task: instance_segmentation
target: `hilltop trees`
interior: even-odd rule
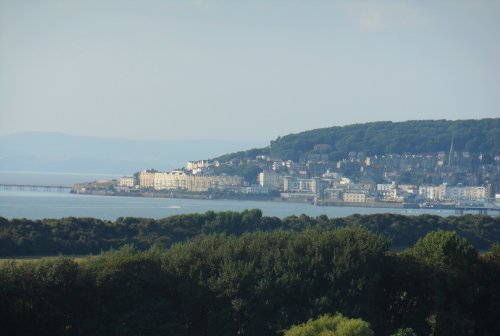
[[[496,155],[500,154],[500,145],[498,141],[500,137],[500,119],[481,119],[479,120],[422,120],[399,122],[376,122],[318,129],[292,134],[277,138],[269,147],[230,154],[217,158],[221,161],[228,161],[232,159],[255,159],[256,155],[269,155],[274,158],[279,159],[296,161],[307,154],[329,154],[330,160],[339,160],[347,157],[348,153],[352,151],[362,151],[368,155],[381,155],[391,153],[401,154],[406,152],[415,153],[429,153],[449,150],[452,137],[455,150]],[[316,150],[315,145],[328,145]],[[330,152],[326,153],[324,148],[328,148]]]

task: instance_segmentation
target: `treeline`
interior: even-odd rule
[[[421,237],[431,231],[439,229],[454,231],[466,238],[478,249],[487,250],[492,243],[500,241],[500,218],[480,215],[471,215],[443,217],[430,215],[410,216],[391,214],[356,215],[341,218],[329,218],[324,215],[313,217],[302,215],[283,218],[263,216],[261,210],[254,209],[241,212],[217,212],[209,211],[202,214],[186,214],[172,216],[160,219],[127,217],[119,218],[115,221],[105,221],[93,218],[77,218],[71,217],[59,219],[32,220],[26,219],[7,219],[0,217],[0,256],[24,256],[69,254],[75,255],[98,254],[103,251],[131,244],[142,250],[154,245],[168,247],[177,242],[185,241],[199,235],[215,234],[238,235],[249,232],[261,231],[266,232],[278,230],[300,232],[311,228],[330,229],[345,227],[363,227],[373,232],[383,234],[392,239],[392,247],[397,249],[411,246]]]
[[[500,119],[463,120],[423,120],[400,122],[376,122],[318,129],[292,134],[277,138],[269,147],[244,151],[226,155],[218,158],[221,162],[233,159],[255,159],[255,155],[269,155],[274,158],[297,161],[306,154],[328,154],[331,161],[346,158],[349,152],[361,151],[369,155],[379,155],[392,153],[401,154],[406,152],[415,153],[429,153],[443,151],[449,151],[452,138],[453,138],[453,150],[487,154],[491,156],[500,154]]]
[[[389,252],[390,238],[359,228],[341,228],[333,230],[307,229],[301,232],[283,231],[246,233],[240,236],[210,235],[174,245],[168,249],[155,247],[142,252],[129,246],[80,261],[62,257],[32,262],[4,262],[0,264],[0,329],[4,335],[257,335],[281,335],[292,326],[323,316],[337,313],[368,322],[376,335],[389,335],[400,329],[399,335],[500,335],[500,245],[494,245],[491,251],[480,255],[470,243],[453,232],[435,231],[428,234],[411,247],[400,253]],[[354,332],[337,335],[362,335]]]

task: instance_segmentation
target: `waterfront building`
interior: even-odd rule
[[[435,201],[443,201],[456,200],[454,201],[467,200],[477,201],[484,200],[487,196],[486,187],[482,186],[458,186],[450,187],[445,183],[436,186],[430,185],[424,185],[419,187],[419,196],[424,199]]]
[[[433,185],[423,185],[419,187],[419,195],[422,199],[434,201],[437,201],[445,198],[446,189],[446,185],[441,185],[437,186]]]
[[[284,181],[283,176],[282,176],[278,174],[273,171],[262,171],[258,176],[258,181],[260,186],[267,189],[272,190],[283,190]]]
[[[260,185],[261,184],[253,184],[251,185],[242,187],[241,192],[244,194],[265,194],[269,193],[269,189]]]
[[[347,203],[365,203],[366,201],[366,194],[362,192],[347,192],[343,193],[343,201]]]
[[[211,190],[216,190],[237,192],[241,192],[242,178],[238,176],[189,176],[188,174],[186,181],[186,190],[194,192],[203,192]]]
[[[300,178],[288,176],[284,178],[283,187],[284,192],[294,192],[305,193],[303,192],[319,195],[321,195],[326,183],[319,178]]]
[[[396,185],[393,181],[393,183],[383,184],[377,184],[377,191],[380,192],[389,192],[395,189],[396,189]]]
[[[411,194],[418,194],[418,186],[409,184],[401,184],[403,185],[398,185],[397,188],[402,191]]]
[[[153,186],[155,190],[180,189],[187,189],[187,185],[186,181],[188,176],[182,171],[173,171],[171,172],[158,172],[154,174],[154,182]]]
[[[126,187],[133,188],[135,184],[135,178],[132,176],[124,176],[120,178],[119,185],[121,187]]]
[[[478,186],[468,186],[464,187],[446,187],[446,198],[456,200],[484,200],[486,197],[486,188]]]
[[[139,174],[139,186],[142,188],[153,188],[154,186],[154,184],[155,172],[151,171],[141,171]]]
[[[140,184],[141,188],[152,188],[156,190],[184,190],[192,192],[205,192],[211,190],[220,190],[241,192],[242,178],[237,176],[209,176],[189,175],[179,169],[171,172],[140,172]]]
[[[383,199],[393,199],[397,197],[397,186],[394,181],[393,183],[388,184],[377,184],[377,195]]]

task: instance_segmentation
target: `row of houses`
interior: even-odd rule
[[[425,185],[419,187],[419,195],[424,199],[434,201],[463,200],[483,200],[490,197],[491,192],[487,186],[463,186],[465,187],[458,186],[454,186],[450,187],[445,183],[437,186],[431,185]]]
[[[476,201],[494,197],[496,191],[489,186],[449,186],[445,183],[438,185],[422,185],[389,183],[375,184],[373,178],[363,176],[357,177],[355,182],[349,178],[338,169],[334,167],[316,175],[310,175],[309,161],[302,165],[291,161],[274,161],[264,157],[257,157],[254,163],[262,170],[255,182],[245,181],[239,176],[217,175],[217,169],[221,164],[215,160],[209,160],[189,161],[185,169],[168,172],[148,171],[142,171],[134,177],[124,177],[120,179],[119,187],[161,190],[183,190],[193,192],[204,192],[215,190],[252,194],[265,194],[271,192],[280,192],[283,198],[320,199],[353,203],[386,202],[441,202],[467,200]],[[367,167],[372,167],[371,158],[360,156],[358,152],[354,160],[368,160]],[[421,158],[404,157],[406,161]],[[229,165],[238,163],[225,163]],[[402,159],[399,157],[391,159]]]
[[[272,172],[261,172],[258,177],[258,184],[244,187],[242,178],[237,176],[193,175],[181,170],[169,172],[143,171],[139,173],[137,181],[135,177],[122,177],[118,186],[131,188],[136,186],[143,189],[166,190],[183,190],[193,192],[206,192],[212,190],[229,191],[239,193],[261,193],[274,190],[282,192],[282,198],[299,198],[308,199],[312,197],[319,199],[336,200],[353,203],[363,203],[377,201],[393,202],[432,201],[444,202],[449,201],[477,201],[484,200],[490,197],[492,192],[487,186],[449,186],[445,183],[438,185],[422,185],[394,184],[353,183],[350,179],[334,174],[326,174],[322,177],[305,178],[294,176],[285,176]]]
[[[431,201],[461,201],[465,200],[478,201],[493,197],[494,192],[490,186],[449,186],[445,183],[438,185],[427,185],[399,184],[391,183],[387,184],[361,183],[355,183],[346,177],[342,177],[337,174],[325,174],[321,177],[308,178],[296,176],[282,176],[273,172],[263,172],[259,174],[258,181],[261,187],[271,190],[278,190],[283,192],[287,198],[307,197],[312,195],[320,199],[334,199],[346,202],[361,203],[376,201],[394,202]]]
[[[215,190],[241,192],[242,178],[238,176],[214,176],[194,175],[188,174],[181,170],[174,170],[176,171],[168,172],[144,171],[140,172],[138,177],[139,187],[144,189],[165,190],[183,190],[191,192],[205,192],[211,190]],[[127,187],[134,187],[135,183],[135,177],[122,177],[120,180],[120,186]]]

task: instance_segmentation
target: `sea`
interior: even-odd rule
[[[318,216],[323,214],[329,217],[343,217],[355,214],[364,214],[387,213],[410,215],[430,214],[444,216],[454,215],[454,210],[376,208],[316,206],[310,204],[268,201],[222,200],[208,200],[128,197],[112,196],[80,195],[55,190],[50,192],[44,191],[32,191],[29,187],[22,191],[12,187],[11,190],[0,189],[0,216],[8,219],[17,218],[42,219],[47,218],[78,217],[92,217],[104,220],[115,220],[120,217],[137,217],[162,218],[178,214],[201,213],[211,210],[216,212],[221,211],[242,211],[246,209],[261,209],[265,216],[274,216],[282,218],[294,215]],[[0,184],[64,185],[69,186],[75,183],[104,179],[117,178],[121,175],[53,172],[24,172],[0,171]]]

